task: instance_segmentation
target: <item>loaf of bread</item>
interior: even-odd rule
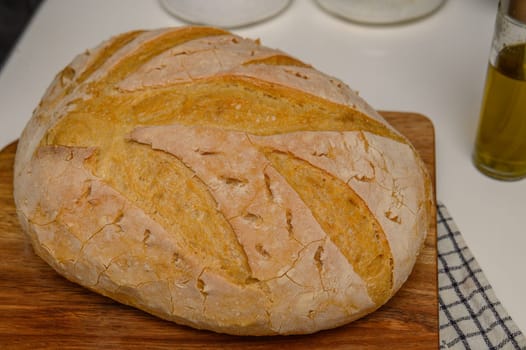
[[[433,201],[431,180],[414,147],[347,85],[284,53],[219,29],[206,27],[184,27],[130,32],[114,37],[76,57],[52,82],[19,140],[15,166],[15,199],[20,222],[36,253],[61,275],[89,289],[162,318],[196,328],[240,335],[304,334],[343,325],[378,309],[401,287],[410,274],[430,224]]]

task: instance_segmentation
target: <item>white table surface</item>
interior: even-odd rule
[[[526,253],[526,180],[510,183],[496,181],[480,175],[472,165],[470,158],[478,117],[497,4],[497,0],[448,0],[440,10],[424,20],[397,26],[362,26],[336,18],[320,10],[312,0],[293,0],[291,5],[275,19],[233,31],[243,36],[261,39],[264,45],[282,49],[327,73],[338,77],[355,89],[377,109],[419,112],[429,117],[435,125],[437,153],[437,198],[446,205],[501,301],[521,330],[526,331]],[[42,5],[0,73],[0,148],[17,139],[53,76],[77,54],[120,32],[140,28],[146,29],[178,25],[183,23],[166,13],[155,0],[48,0]]]

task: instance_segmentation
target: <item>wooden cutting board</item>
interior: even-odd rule
[[[387,304],[371,315],[342,327],[303,336],[249,337],[238,337],[191,329],[158,319],[143,312],[120,304],[85,289],[64,279],[34,254],[29,242],[25,239],[17,220],[12,194],[13,164],[16,147],[14,143],[0,151],[0,349],[168,349],[268,349],[301,349],[438,349],[439,338],[438,329],[437,263],[436,254],[436,223],[434,223],[412,274],[404,286]],[[435,179],[434,130],[431,121],[422,115],[410,113],[384,112],[386,119],[411,140],[425,161]]]

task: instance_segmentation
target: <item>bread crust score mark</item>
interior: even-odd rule
[[[218,129],[173,125],[164,127],[138,128],[131,135],[131,139],[171,153],[181,160],[198,175],[211,190],[222,210],[230,221],[249,257],[260,258],[250,261],[253,277],[262,280],[274,277],[275,273],[282,274],[282,269],[290,269],[291,263],[288,259],[296,260],[300,248],[314,241],[329,239],[338,246],[351,266],[366,283],[369,295],[379,306],[386,301],[392,290],[392,257],[383,231],[365,204],[344,181],[335,179],[321,169],[313,167],[304,161],[273,149],[262,149],[257,140],[264,143],[268,137],[256,137],[241,132],[228,132]],[[305,142],[297,146],[311,153],[321,152],[312,148],[312,142]],[[329,132],[315,137],[326,138],[325,143],[331,142],[339,133]],[[295,142],[299,139],[287,134],[281,134],[281,140]],[[323,208],[327,200],[336,205],[329,210]],[[311,227],[317,227],[317,232],[311,237],[305,235],[312,231]],[[292,254],[283,246],[288,240]],[[342,163],[351,161],[349,152],[346,159],[340,159]],[[323,264],[319,257],[322,250],[318,250],[317,264]],[[265,271],[260,270],[270,262],[274,263]],[[202,156],[203,151],[214,156]],[[237,179],[230,182],[223,179]]]
[[[432,199],[429,177],[411,145],[345,84],[280,51],[214,28],[185,27],[124,33],[80,55],[54,79],[20,138],[15,165],[15,200],[20,220],[37,253],[66,278],[117,300],[181,324],[234,334],[256,335],[309,333],[347,323],[378,308],[402,285],[411,270],[427,230]],[[330,211],[323,205],[340,200],[339,211]],[[322,191],[316,191],[316,184],[326,182]]]

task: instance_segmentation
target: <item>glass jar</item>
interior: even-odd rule
[[[187,22],[198,24],[229,28],[238,27],[248,25],[268,19],[276,15],[283,10],[289,5],[290,0],[223,0],[219,1],[201,0],[160,0],[161,5],[171,14]]]
[[[476,167],[483,173],[491,177],[503,180],[517,180],[526,177],[526,0],[500,0],[490,55],[477,135],[473,155],[473,161]]]
[[[370,24],[390,24],[409,21],[428,15],[440,7],[444,0],[348,0],[317,0],[317,2],[324,10],[335,15],[352,21]]]

